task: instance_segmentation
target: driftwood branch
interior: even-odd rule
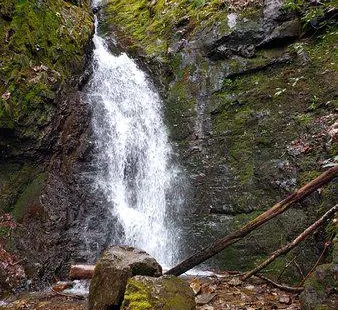
[[[293,204],[300,201],[336,177],[338,173],[338,165],[329,169],[318,177],[298,190],[257,217],[236,231],[222,238],[215,241],[210,245],[202,249],[165,273],[165,274],[178,276],[196,266],[215,255],[230,245],[240,240],[252,231],[278,215],[286,211]]]
[[[73,280],[90,279],[92,278],[94,271],[95,265],[72,265],[70,269],[69,276],[69,278]]]
[[[278,257],[288,252],[296,246],[306,238],[312,233],[319,227],[325,223],[337,210],[337,205],[333,207],[327,212],[318,220],[310,226],[300,234],[291,242],[280,248],[271,254],[268,259],[267,259],[260,264],[252,270],[246,273],[242,278],[244,280],[249,278],[253,275],[267,266]]]

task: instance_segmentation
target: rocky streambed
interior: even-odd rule
[[[244,283],[239,280],[236,276],[230,274],[224,273],[221,275],[207,276],[186,276],[183,278],[191,286],[195,293],[196,309],[201,310],[222,310],[226,309],[237,310],[243,309],[250,310],[265,309],[263,310],[280,309],[296,310],[301,309],[299,301],[298,295],[280,290],[271,286],[260,279],[256,278]],[[14,300],[7,300],[8,305],[0,304],[0,309],[17,310],[26,309],[43,310],[83,310],[88,309],[88,301],[86,296],[81,296],[67,292],[59,292],[47,291],[45,292],[32,294],[24,296],[19,296]]]
[[[82,309],[99,310],[117,309],[126,310],[194,310],[219,310],[230,309],[234,310],[281,309],[295,310],[302,309],[336,309],[337,301],[332,280],[332,266],[321,267],[317,268],[312,276],[306,280],[304,288],[295,288],[277,283],[260,276],[251,278],[243,281],[241,272],[225,272],[219,273],[195,271],[180,277],[162,275],[162,268],[155,259],[145,252],[134,248],[115,246],[107,249],[98,261],[93,272],[90,276],[92,280],[79,280],[63,282],[58,282],[51,287],[39,292],[20,294],[0,301],[0,310],[19,310],[24,309],[37,310],[41,309],[70,310]],[[76,275],[74,267],[69,277]],[[322,290],[315,289],[314,285],[321,286]],[[76,273],[82,277],[84,273]],[[85,268],[78,264],[78,268]]]

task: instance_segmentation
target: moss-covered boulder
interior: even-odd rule
[[[301,305],[303,310],[332,310],[337,309],[338,305],[336,288],[338,279],[338,263],[332,263],[319,266],[313,273],[306,281],[304,287],[304,291],[301,293],[300,298]]]
[[[119,306],[122,302],[128,279],[136,275],[159,276],[162,274],[162,269],[155,259],[145,252],[131,247],[123,247],[118,246],[108,248],[96,264],[93,277],[91,281],[89,292],[89,310],[101,310],[108,309]]]
[[[136,276],[128,280],[128,281],[121,309],[126,310],[191,310],[196,309],[194,294],[188,283],[179,278],[172,276],[165,276],[158,278],[154,278],[143,276]]]

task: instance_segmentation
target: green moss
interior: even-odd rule
[[[11,19],[13,15],[13,12],[15,8],[15,6],[18,1],[14,0],[2,0],[1,3],[0,10],[0,14],[3,18],[7,19]]]
[[[254,173],[254,169],[253,156],[252,149],[248,145],[247,140],[246,142],[247,137],[243,136],[243,140],[239,140],[235,141],[230,145],[229,156],[229,162],[231,163],[232,167],[237,168],[237,174],[239,178],[240,183],[244,184],[251,181]]]
[[[182,309],[186,303],[186,299],[185,296],[175,295],[177,296],[173,296],[167,300],[165,310],[176,309]]]
[[[12,1],[15,6],[11,6],[11,18],[7,20],[1,20],[0,27],[1,40],[5,43],[0,45],[1,58],[0,79],[6,83],[0,83],[0,95],[7,93],[7,98],[2,98],[0,102],[0,128],[15,128],[19,125],[30,125],[32,130],[32,136],[39,136],[38,129],[31,124],[45,125],[49,120],[48,115],[43,115],[45,110],[50,110],[53,105],[55,94],[64,84],[68,84],[70,77],[83,71],[85,60],[86,47],[90,42],[93,29],[93,19],[86,1],[81,8],[61,0],[31,1],[21,0],[16,2]],[[44,67],[40,71],[39,67],[42,63]]]
[[[144,49],[148,55],[156,55],[166,59],[167,46],[180,35],[177,33],[179,22],[184,16],[189,18],[187,27],[188,33],[191,33],[201,26],[206,27],[204,21],[210,21],[211,15],[213,24],[225,19],[228,13],[227,9],[219,1],[195,0],[191,1],[183,0],[176,0],[169,3],[163,0],[154,2],[134,0],[129,1],[121,0],[109,1],[104,11],[106,16],[110,23],[115,25],[122,30],[123,33],[132,38],[133,41]]]
[[[261,11],[257,8],[259,8],[259,5],[254,6],[256,7],[250,7],[246,8],[240,12],[240,15],[243,20],[245,18],[253,21],[257,21],[259,20],[261,16]]]
[[[157,309],[171,310],[192,309],[194,304],[193,294],[187,283],[181,279],[171,276],[172,277],[150,278],[145,277],[139,278],[129,278],[121,309],[125,309],[136,310]]]
[[[321,115],[325,115],[334,108],[334,91],[337,79],[331,64],[336,62],[336,55],[332,52],[336,31],[331,30],[318,39],[297,44],[297,48],[311,55],[312,62],[307,65],[297,63],[255,72],[250,72],[246,75],[224,80],[222,90],[212,96],[211,120],[213,127],[213,131],[216,136],[222,135],[226,137],[227,161],[232,168],[233,174],[239,182],[234,182],[239,185],[254,181],[255,175],[255,167],[259,167],[266,159],[279,157],[284,153],[290,142],[302,138],[306,141],[307,134],[317,134],[320,130],[314,123]],[[301,172],[298,179],[298,184],[304,184],[318,175],[319,167],[318,163],[325,158],[320,146],[315,145],[306,153],[299,156],[297,163]],[[249,69],[276,57],[284,52],[280,50],[260,51],[256,60],[251,60],[245,64]],[[233,70],[243,70],[243,64],[233,59]],[[332,144],[332,150],[328,149],[328,155],[335,154],[336,145]],[[241,197],[236,197],[236,201],[240,201]],[[309,109],[312,105],[315,109]]]
[[[314,117],[312,116],[314,115],[306,114],[297,114],[299,115],[295,115],[297,116],[295,117],[297,121],[298,121],[301,126],[305,126],[311,124],[311,121],[312,123]]]
[[[329,306],[325,305],[321,305],[317,306],[313,309],[316,310],[331,310],[331,308]]]
[[[22,166],[18,164],[2,163],[0,166],[0,182],[2,186],[0,188],[0,215],[2,212],[6,213],[11,211],[16,202],[25,190],[28,185],[35,179],[39,172],[39,168],[34,165],[27,164]]]
[[[196,114],[195,108],[196,104],[196,99],[192,96],[191,91],[188,84],[184,81],[184,77],[185,73],[182,74],[182,79],[175,81],[172,85],[170,95],[165,106],[165,110],[166,120],[168,126],[170,130],[171,137],[178,141],[180,141],[187,137],[190,133],[190,127],[187,122],[183,123],[181,122],[182,118],[187,119],[192,116]],[[187,68],[182,71],[187,73],[188,68]]]
[[[132,278],[128,280],[128,286],[126,290],[126,292],[124,296],[124,300],[122,305],[122,309],[124,309],[124,307],[130,307],[127,309],[144,310],[153,309],[153,305],[149,302],[151,296],[150,295],[150,289],[144,284],[139,281],[136,280]]]
[[[329,145],[328,152],[328,153],[330,157],[337,156],[338,152],[338,143],[333,143],[330,147]]]
[[[12,213],[14,217],[17,221],[20,221],[23,217],[27,209],[28,205],[35,204],[33,203],[38,203],[37,199],[41,193],[41,191],[45,178],[45,174],[41,173],[27,186],[17,201],[12,211]]]
[[[322,173],[319,171],[313,170],[311,171],[307,171],[301,172],[299,177],[300,183],[301,187],[302,186],[308,183],[320,175]]]
[[[305,309],[335,309],[335,300],[330,293],[336,288],[335,264],[331,263],[318,266],[310,276],[304,283],[304,290],[300,296],[301,305]]]

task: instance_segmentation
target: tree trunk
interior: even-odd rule
[[[94,273],[94,271],[95,265],[72,265],[70,269],[69,276],[69,278],[73,280],[76,279],[78,280],[83,279],[91,279]]]
[[[293,204],[300,201],[318,189],[332,180],[338,173],[338,165],[329,169],[318,177],[298,190],[257,217],[236,231],[224,237],[213,242],[211,245],[204,248],[180,263],[165,273],[165,274],[178,276],[215,255],[230,245],[240,240],[252,231],[278,215],[285,211]]]

